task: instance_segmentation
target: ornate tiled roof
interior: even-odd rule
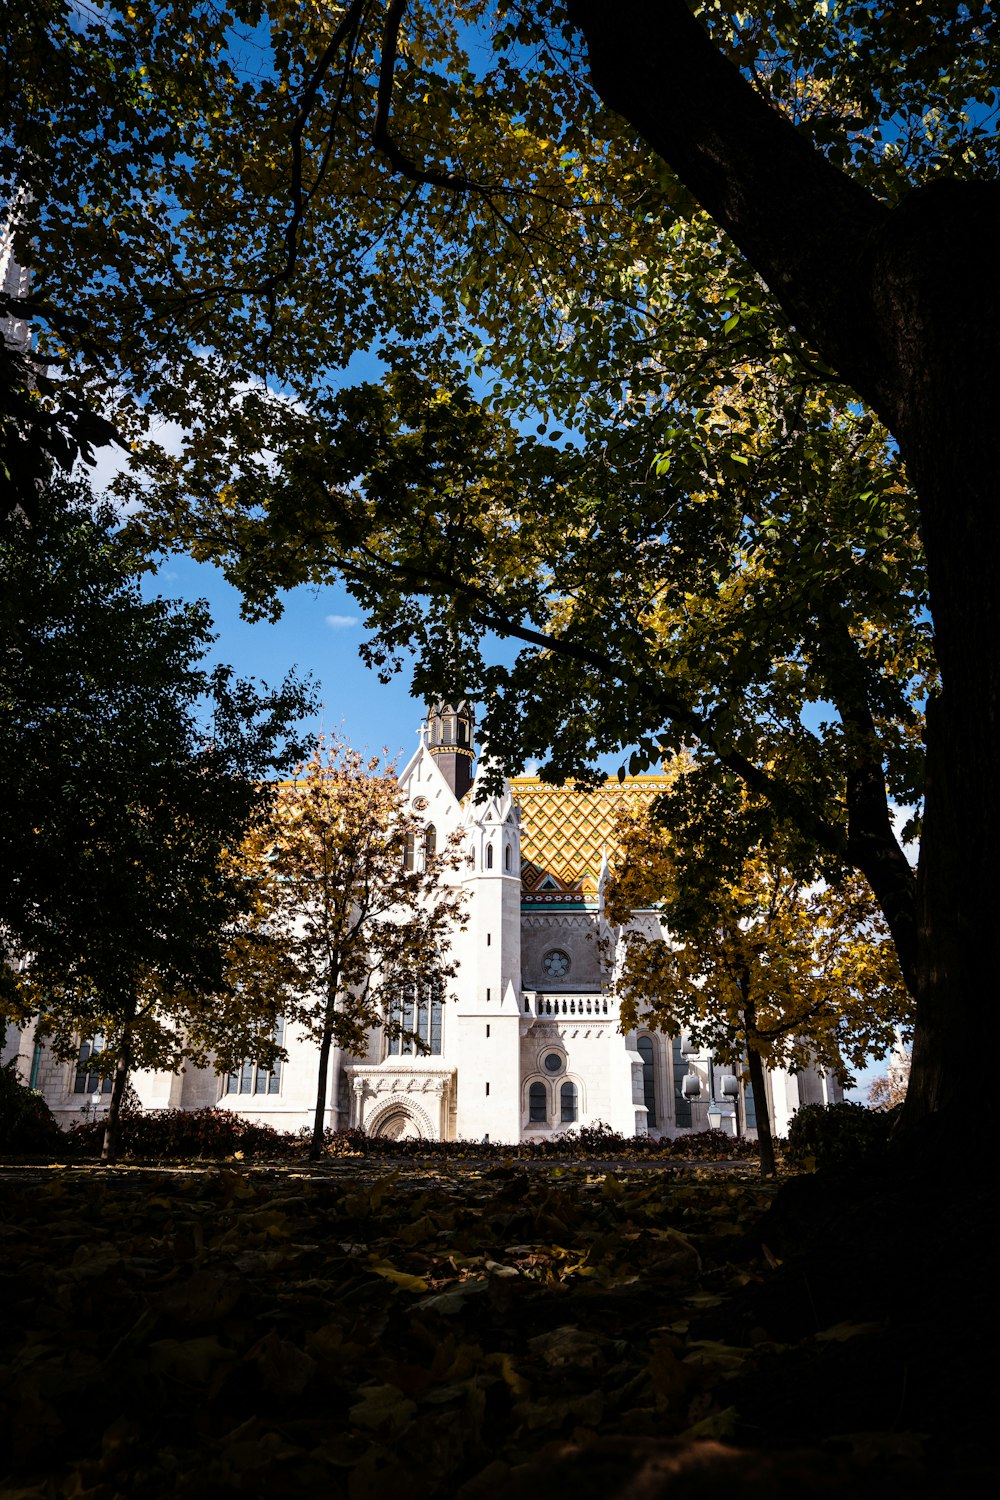
[[[556,904],[573,894],[577,900],[595,897],[604,856],[613,863],[616,846],[616,828],[620,811],[649,801],[669,788],[673,777],[659,774],[608,781],[589,792],[549,785],[530,775],[511,779],[512,794],[521,811],[522,897],[532,905]]]

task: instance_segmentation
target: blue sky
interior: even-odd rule
[[[252,676],[274,687],[292,667],[314,679],[322,707],[305,725],[315,734],[337,730],[357,749],[379,752],[384,748],[404,762],[415,747],[424,707],[409,694],[409,679],[405,671],[384,686],[358,655],[364,633],[361,612],[343,587],[300,587],[284,595],[285,609],[280,621],[248,623],[240,617],[240,596],[215,565],[198,563],[185,555],[172,555],[145,584],[146,593],[189,600],[203,597],[209,603],[217,636],[211,659],[232,665],[241,677]]]

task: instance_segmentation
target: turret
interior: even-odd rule
[[[456,706],[440,703],[433,705],[428,716],[428,748],[438,767],[457,799],[461,800],[472,785],[474,752],[473,743],[474,715],[470,706],[463,702]]]

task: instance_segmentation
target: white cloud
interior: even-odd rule
[[[357,617],[352,615],[330,614],[325,617],[325,623],[331,628],[336,630],[350,628],[354,626],[358,623]]]

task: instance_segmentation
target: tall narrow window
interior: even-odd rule
[[[239,1068],[227,1076],[225,1094],[268,1095],[280,1094],[282,1064],[280,1059],[275,1061],[271,1069],[267,1069],[254,1063],[251,1059],[245,1059]],[[275,1027],[274,1040],[279,1047],[283,1045],[284,1029],[284,1019],[279,1017]]]
[[[101,1077],[99,1060],[105,1044],[105,1038],[99,1034],[90,1039],[82,1042],[79,1051],[73,1090],[75,1094],[111,1093],[113,1081],[111,1077]]]
[[[756,1129],[757,1125],[755,1102],[751,1085],[748,1076],[748,1061],[746,1053],[744,1053],[743,1076],[747,1079],[743,1091],[744,1119],[744,1126],[745,1130]]]
[[[399,1027],[405,1035],[390,1035],[386,1040],[386,1056],[440,1055],[442,1050],[442,988],[439,980],[419,987],[410,986],[394,999],[389,1007],[388,1020],[395,1027]]]
[[[406,836],[404,852],[404,868],[408,870],[413,870],[415,866],[416,839],[414,831],[411,829]]]
[[[655,1127],[657,1123],[655,1081],[654,1046],[651,1036],[640,1036],[637,1043],[637,1049],[642,1059],[643,1093],[647,1114],[647,1126]]]
[[[529,1123],[544,1123],[547,1119],[546,1090],[544,1083],[540,1082],[533,1082],[529,1088]]]
[[[677,1128],[689,1128],[692,1123],[691,1101],[683,1093],[683,1080],[687,1072],[687,1063],[681,1049],[681,1039],[675,1036],[672,1040],[672,1052],[675,1122]]]
[[[560,1111],[561,1123],[573,1123],[577,1121],[578,1115],[578,1093],[576,1085],[570,1081],[566,1081],[560,1087]]]
[[[493,848],[492,844],[488,844],[486,849],[485,862],[485,866],[488,870],[493,868]]]
[[[424,845],[425,859],[429,860],[435,856],[437,848],[437,838],[435,825],[431,824],[427,826],[424,837]]]
[[[510,872],[511,866],[511,848],[509,844],[505,848],[505,869]]]

